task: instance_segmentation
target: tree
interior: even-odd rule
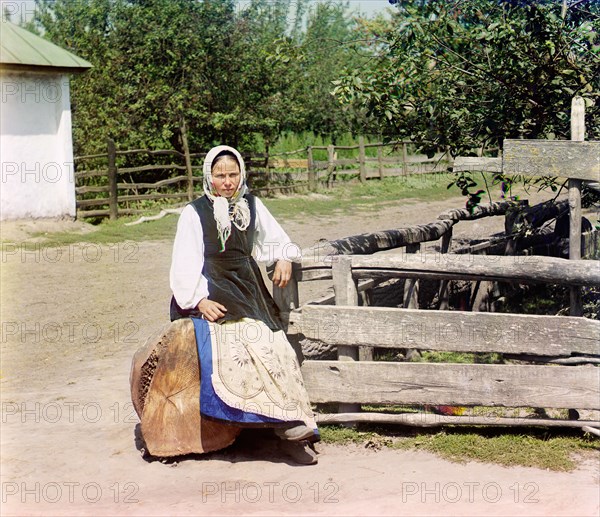
[[[301,118],[300,103],[295,91],[295,85],[298,79],[298,63],[292,59],[280,59],[281,49],[293,47],[295,34],[299,31],[305,0],[294,2],[287,0],[252,0],[248,6],[238,14],[233,28],[234,34],[231,51],[223,64],[227,71],[228,82],[221,91],[223,96],[223,111],[215,114],[213,122],[231,142],[248,147],[253,147],[255,134],[260,135],[267,150],[282,131],[294,125]]]
[[[119,60],[115,67],[120,84],[118,103],[127,109],[127,122],[122,127],[122,133],[117,136],[119,142],[135,141],[138,146],[154,148],[172,145],[181,150],[180,132],[184,121],[193,136],[192,146],[209,146],[216,134],[213,122],[214,113],[221,111],[222,93],[228,82],[227,57],[231,51],[235,4],[233,0],[199,2],[195,0],[130,0],[115,7],[114,41],[113,49]]]
[[[365,70],[349,70],[336,85],[335,93],[342,102],[365,108],[380,121],[383,131],[391,138],[409,138],[419,143],[421,148],[430,153],[439,148],[448,148],[452,154],[471,154],[475,148],[501,146],[503,138],[567,138],[569,134],[569,115],[571,99],[575,95],[583,95],[588,105],[589,138],[600,137],[600,124],[594,122],[600,116],[600,5],[589,0],[572,2],[563,12],[563,1],[541,1],[455,0],[450,2],[438,0],[411,0],[398,2],[398,8],[390,23],[369,35],[377,41],[379,53]]]
[[[72,81],[74,141],[76,154],[96,153],[104,148],[106,137],[112,137],[121,148],[147,148],[174,147],[181,150],[181,127],[187,126],[191,150],[202,150],[217,142],[227,142],[245,149],[257,148],[263,143],[267,148],[282,132],[309,130],[334,137],[356,126],[352,111],[331,101],[331,83],[345,67],[353,67],[365,60],[357,55],[353,44],[355,21],[348,17],[346,5],[320,4],[309,10],[312,0],[252,0],[240,9],[235,0],[38,0],[39,6],[34,24],[45,37],[91,62],[94,68]]]
[[[116,76],[113,72],[116,54],[113,48],[112,8],[115,3],[111,0],[39,0],[34,18],[28,29],[33,30],[40,27],[44,37],[56,44],[69,50],[92,63],[93,67],[85,73],[73,77],[71,83],[71,98],[73,121],[73,134],[75,154],[94,153],[105,147],[105,138],[109,135],[108,128],[117,127],[123,122],[123,112],[117,101],[113,101],[113,94],[120,88]]]
[[[303,103],[305,114],[305,128],[324,137],[330,137],[334,143],[339,136],[350,131],[357,129],[355,111],[338,104],[331,92],[334,80],[338,78],[345,68],[354,69],[359,68],[366,59],[361,53],[361,44],[357,40],[357,21],[349,16],[347,4],[326,4],[318,3],[309,13],[306,30],[302,40],[300,49],[303,55],[302,66],[302,77],[299,84],[302,89]]]

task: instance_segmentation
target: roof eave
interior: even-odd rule
[[[0,71],[34,72],[47,72],[73,74],[81,74],[92,68],[92,64],[88,67],[76,66],[78,67],[71,67],[45,66],[26,64],[22,64],[0,63]]]

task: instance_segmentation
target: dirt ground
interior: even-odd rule
[[[429,453],[318,444],[319,465],[307,467],[294,466],[279,452],[277,442],[265,431],[246,431],[231,448],[204,456],[189,457],[177,462],[144,461],[136,437],[137,417],[130,402],[129,377],[131,358],[147,337],[168,321],[170,241],[129,242],[112,245],[78,244],[56,249],[28,237],[32,231],[68,230],[82,232],[82,240],[90,228],[81,222],[35,222],[2,223],[2,383],[2,515],[551,515],[598,516],[600,509],[600,457],[597,452],[581,460],[575,472],[559,473],[529,468],[507,468],[481,463],[449,463]],[[425,205],[406,201],[383,212],[280,222],[302,249],[321,239],[332,239],[360,233],[433,221],[445,209],[464,206],[462,197]],[[485,236],[503,230],[503,217],[460,223],[454,235]],[[313,289],[300,292],[304,300],[317,294]]]

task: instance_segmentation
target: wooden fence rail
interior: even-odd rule
[[[191,153],[187,145],[187,137],[184,137],[184,153],[172,149],[154,150],[141,149],[118,150],[114,141],[107,138],[107,153],[75,157],[76,169],[75,173],[78,217],[109,217],[112,221],[120,215],[129,215],[143,213],[143,209],[129,208],[129,203],[143,201],[167,201],[180,203],[193,200],[202,182],[202,165],[194,165],[193,160],[202,161],[207,153]],[[119,158],[133,157],[137,156],[152,157],[170,157],[174,159],[169,163],[159,163],[134,166],[118,166]],[[177,174],[154,182],[140,181],[127,182],[123,180],[127,175],[155,172],[165,175]],[[252,167],[265,167],[265,156],[244,156],[247,166]],[[105,185],[80,185],[91,178],[105,178]],[[90,161],[93,165],[91,169],[81,168]],[[105,160],[106,166],[98,166],[98,160]],[[90,195],[107,194],[101,197],[86,198]],[[170,188],[169,192],[159,191],[166,187]],[[141,189],[145,193],[138,193]]]
[[[113,140],[107,139],[107,153],[75,157],[76,170],[75,174],[78,217],[109,217],[114,220],[120,215],[130,215],[144,212],[144,210],[129,207],[130,203],[149,200],[189,201],[193,199],[202,181],[202,161],[206,153],[191,153],[185,135],[183,152],[172,149],[148,150],[144,149],[119,150]],[[424,156],[410,156],[407,149],[413,143],[408,141],[367,143],[360,136],[358,146],[314,146],[276,155],[244,155],[251,191],[262,192],[287,191],[300,188],[316,191],[320,185],[327,184],[331,187],[337,181],[356,177],[364,182],[368,179],[389,177],[419,173],[445,172],[450,163],[439,155],[431,159]],[[155,157],[165,157],[173,159],[168,163],[159,163],[130,166],[119,165],[120,160],[138,156],[148,159]],[[164,176],[156,182],[140,181],[124,181],[125,176],[154,172]],[[357,149],[359,153],[358,157],[337,159],[337,151],[349,151]],[[384,148],[402,147],[402,156],[384,156]],[[313,160],[313,151],[327,150],[328,156],[326,161]],[[377,148],[377,157],[366,156],[367,148]],[[307,159],[288,159],[301,153],[306,153]],[[275,167],[282,167],[286,170],[278,173]],[[160,191],[166,187],[170,188],[168,192]],[[84,168],[89,163],[92,168]],[[101,166],[98,161],[105,161]]]

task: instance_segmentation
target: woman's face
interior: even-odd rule
[[[241,179],[240,167],[235,159],[229,156],[225,156],[218,161],[213,167],[212,172],[212,176],[213,184],[218,194],[226,198],[231,198],[237,190]]]

